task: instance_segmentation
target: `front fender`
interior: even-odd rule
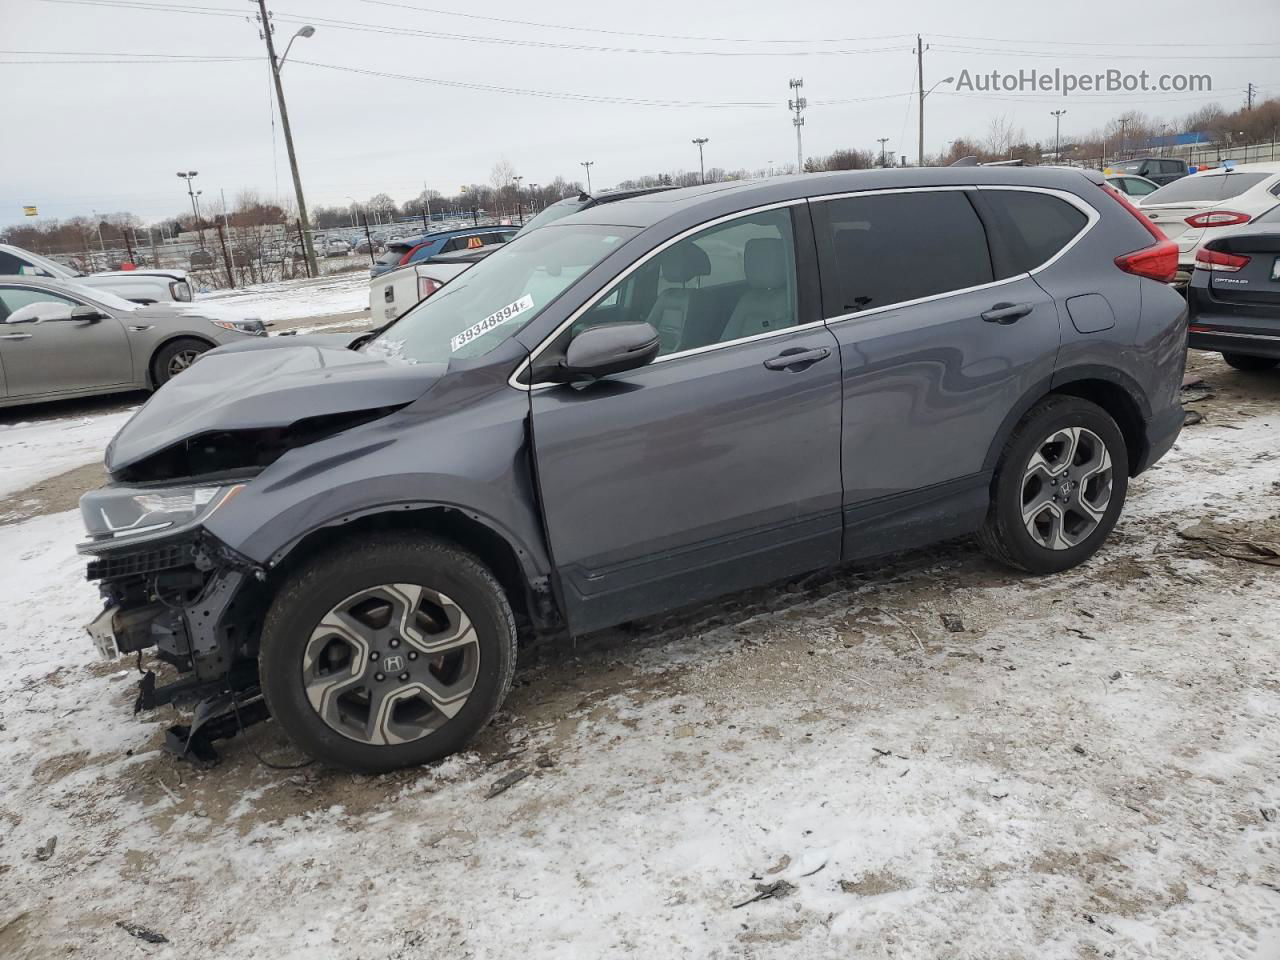
[[[239,552],[267,568],[277,565],[309,534],[369,516],[438,507],[455,509],[498,534],[510,545],[530,580],[548,576],[551,569],[539,514],[528,440],[528,394],[508,387],[502,372],[472,371],[477,376],[447,377],[419,401],[393,414],[286,453],[207,520],[208,531]]]

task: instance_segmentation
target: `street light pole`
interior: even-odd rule
[[[585,168],[587,181],[587,191],[588,195],[591,195],[592,191],[590,175],[590,167],[596,162],[592,161],[587,161],[580,164]]]
[[[203,250],[204,244],[203,231],[200,226],[200,217],[196,197],[196,193],[193,189],[192,184],[192,180],[198,175],[198,171],[189,171],[185,172],[179,171],[176,176],[183,179],[186,183],[193,210],[193,215],[194,221],[193,225],[198,235],[200,245]]]
[[[954,82],[955,77],[951,76],[936,82],[926,91],[922,90],[919,100],[919,123],[918,132],[919,136],[918,153],[918,166],[923,166],[924,113],[924,107],[925,99],[941,84]]]
[[[1055,163],[1060,163],[1061,159],[1060,148],[1060,118],[1068,111],[1065,108],[1051,111],[1051,115],[1055,118]]]
[[[513,175],[512,179],[515,184],[516,199],[520,225],[523,226],[523,203],[520,191],[520,184],[524,176]]]
[[[256,0],[259,10],[263,37],[265,41],[276,93],[298,207],[299,220],[302,228],[304,249],[309,270],[312,276],[318,276],[319,272],[294,145],[280,74],[284,60],[276,57],[273,39],[273,28],[266,7],[266,0]],[[286,48],[286,55],[296,37],[307,38],[315,34],[315,27],[307,25],[299,29],[290,40]]]
[[[700,169],[700,183],[705,184],[705,170],[703,158],[703,150],[705,143],[709,142],[709,138],[694,138],[691,142],[697,146],[699,151]]]

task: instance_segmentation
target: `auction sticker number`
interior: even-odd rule
[[[470,342],[533,307],[534,303],[531,295],[526,295],[520,299],[496,311],[487,317],[455,336],[451,340],[451,352],[455,352]]]

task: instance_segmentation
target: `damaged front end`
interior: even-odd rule
[[[193,724],[171,728],[168,746],[181,755],[210,763],[217,758],[208,741],[235,733],[240,723],[266,716],[258,695],[256,665],[259,621],[264,604],[264,570],[208,534],[201,524],[244,489],[241,482],[179,487],[106,487],[86,494],[81,501],[82,515],[91,538],[77,548],[90,558],[86,577],[99,582],[106,608],[87,628],[99,653],[108,658],[150,650],[179,674],[175,681],[158,686],[155,673],[147,670],[140,682],[135,712],[167,704],[199,704]]]

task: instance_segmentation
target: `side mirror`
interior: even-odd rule
[[[560,365],[560,379],[565,382],[597,379],[643,366],[651,362],[658,354],[661,345],[658,332],[647,322],[607,324],[587,329],[579,334],[569,343],[564,361]]]
[[[70,318],[73,321],[80,321],[90,323],[96,323],[102,320],[105,316],[101,311],[94,307],[87,305],[81,305],[71,309]]]

